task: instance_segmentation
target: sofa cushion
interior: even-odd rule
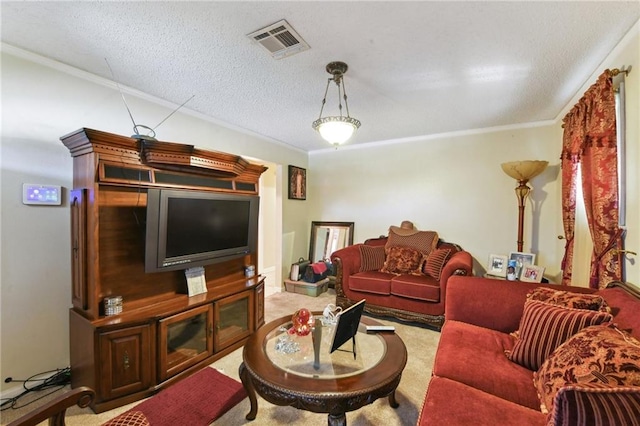
[[[412,229],[405,229],[393,226],[389,227],[389,235],[385,247],[388,254],[390,247],[399,246],[410,247],[418,250],[426,256],[428,256],[433,249],[435,249],[438,243],[439,239],[437,232],[433,231],[420,231]]]
[[[437,280],[440,280],[441,274],[445,264],[450,257],[452,253],[451,249],[444,249],[436,248],[429,254],[424,265],[423,272],[429,275]]]
[[[638,339],[640,339],[640,316],[638,313],[638,299],[623,288],[619,287],[600,289],[597,294],[602,295],[605,299],[610,307],[618,328],[625,330]]]
[[[519,365],[508,360],[504,355],[504,351],[512,348],[514,340],[509,334],[458,321],[446,320],[442,329],[433,369],[433,374],[451,379],[517,404],[539,410],[539,401],[535,388],[532,384],[533,372]]]
[[[402,274],[409,273],[420,274],[424,258],[422,253],[418,250],[410,247],[395,246],[389,248],[383,268],[379,271],[394,274]]]
[[[546,416],[539,411],[525,407],[458,382],[446,378],[433,376],[430,382],[422,406],[417,424],[418,426],[467,425],[543,425]]]
[[[395,277],[393,275],[377,271],[369,271],[365,272],[361,272],[354,274],[349,277],[349,289],[354,291],[384,295],[390,295],[391,278]]]
[[[377,271],[381,269],[384,265],[385,259],[385,250],[384,246],[372,246],[361,244],[359,247],[361,259],[361,265],[360,272],[372,271],[373,270]]]
[[[602,296],[594,294],[585,294],[553,289],[544,287],[538,287],[527,293],[527,300],[535,300],[559,306],[576,309],[582,309],[607,312],[610,312],[610,309]]]
[[[519,336],[513,349],[507,355],[509,359],[531,370],[537,370],[553,351],[570,337],[585,327],[611,321],[612,315],[603,312],[564,308],[537,301],[530,300],[525,302],[523,314],[519,329]]]
[[[611,324],[607,324],[588,327],[577,333],[553,352],[534,375],[534,383],[540,398],[542,412],[548,412],[559,389],[568,384],[598,383],[615,386],[640,386],[640,342]]]
[[[548,425],[555,426],[616,425],[640,426],[640,387],[617,387],[598,384],[585,384],[583,385],[571,385],[561,388],[554,399],[553,410],[549,415]]]
[[[438,302],[440,299],[440,283],[430,276],[424,275],[416,275],[402,274],[391,279],[390,293],[394,295],[413,299],[422,300],[429,302]]]

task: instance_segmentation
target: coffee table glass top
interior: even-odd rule
[[[286,332],[291,325],[290,321],[271,331],[264,340],[264,349],[270,362],[277,367],[287,372],[298,376],[325,379],[333,379],[355,375],[372,368],[382,360],[386,352],[386,343],[379,335],[366,333],[365,325],[360,324],[356,338],[356,355],[354,360],[352,339],[348,341],[336,351],[330,353],[335,325],[322,326],[318,368],[314,368],[314,350],[312,334],[305,336],[290,335]],[[299,349],[294,352],[291,348]]]

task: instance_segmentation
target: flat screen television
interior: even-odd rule
[[[154,272],[178,270],[215,263],[243,256],[256,250],[258,226],[259,196],[253,196],[196,191],[161,189],[148,189],[147,204],[145,254],[145,272]]]

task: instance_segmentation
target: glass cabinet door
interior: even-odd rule
[[[215,310],[215,316],[214,320],[215,330],[215,342],[214,347],[216,352],[232,344],[245,337],[247,337],[253,332],[254,316],[255,311],[254,306],[254,292],[249,290],[214,302]]]
[[[213,310],[211,305],[204,305],[164,319],[160,320],[159,337],[159,374],[162,381],[205,359],[213,354],[213,337],[212,328]]]

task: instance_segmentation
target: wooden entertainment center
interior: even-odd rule
[[[205,266],[207,292],[189,298],[184,270],[145,273],[145,228],[147,189],[152,188],[183,189],[254,196],[259,194],[259,177],[267,169],[230,154],[201,150],[189,145],[123,136],[83,128],[60,138],[73,157],[73,187],[69,195],[71,214],[72,306],[70,310],[70,358],[72,387],[89,386],[97,392],[91,409],[101,412],[147,397],[242,346],[253,332],[264,323],[264,278],[257,273],[252,277],[245,277],[245,266],[257,265],[257,252]],[[123,308],[120,314],[105,316],[104,298],[122,296]]]

